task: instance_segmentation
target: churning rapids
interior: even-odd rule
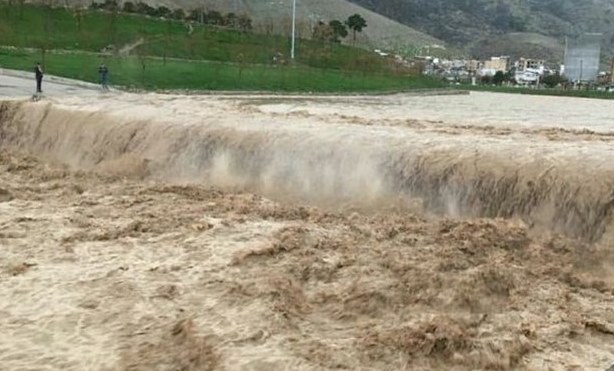
[[[614,101],[537,97],[475,93],[470,95],[312,96],[127,94],[48,84],[48,99],[37,102],[7,97],[0,108],[0,369],[117,370],[255,370],[605,370],[614,365],[614,265],[612,209],[614,205]],[[15,96],[28,89],[7,77],[0,92]]]
[[[93,169],[176,182],[188,182],[259,193],[277,200],[291,198],[321,206],[351,205],[370,208],[392,203],[419,204],[426,212],[455,217],[520,218],[531,227],[548,229],[593,242],[599,240],[609,232],[614,204],[613,123],[610,118],[614,102],[576,99],[485,94],[435,96],[325,97],[226,96],[112,95],[93,101],[89,98],[63,98],[51,103],[3,102],[0,107],[0,147],[13,149],[80,169]]]

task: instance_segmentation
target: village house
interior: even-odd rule
[[[503,56],[499,57],[492,57],[484,62],[484,69],[491,70],[495,72],[508,72],[511,67],[511,58],[508,56]]]
[[[543,71],[545,65],[545,61],[540,59],[536,59],[524,58],[521,57],[516,63],[516,68],[518,71],[535,70],[539,70]]]

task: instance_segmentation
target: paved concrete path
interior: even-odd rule
[[[36,85],[34,73],[3,69],[0,68],[0,99],[20,99],[32,97],[36,90]],[[47,98],[53,98],[77,95],[79,96],[96,95],[102,92],[100,86],[95,84],[52,76],[46,75],[43,81],[43,96]]]

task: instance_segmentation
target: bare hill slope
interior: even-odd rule
[[[612,27],[612,16],[614,12],[614,2],[609,0],[461,0],[352,0],[351,1],[452,44],[463,47],[472,46],[471,51],[478,56],[486,54],[518,54],[519,49],[538,57],[544,57],[561,60],[565,36],[574,37],[584,33],[603,33],[604,59],[614,55],[614,27]],[[552,38],[546,44],[540,35]]]

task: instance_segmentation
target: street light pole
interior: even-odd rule
[[[293,0],[292,24],[292,30],[291,51],[291,59],[294,60],[295,58],[295,47],[296,27],[296,0]]]

